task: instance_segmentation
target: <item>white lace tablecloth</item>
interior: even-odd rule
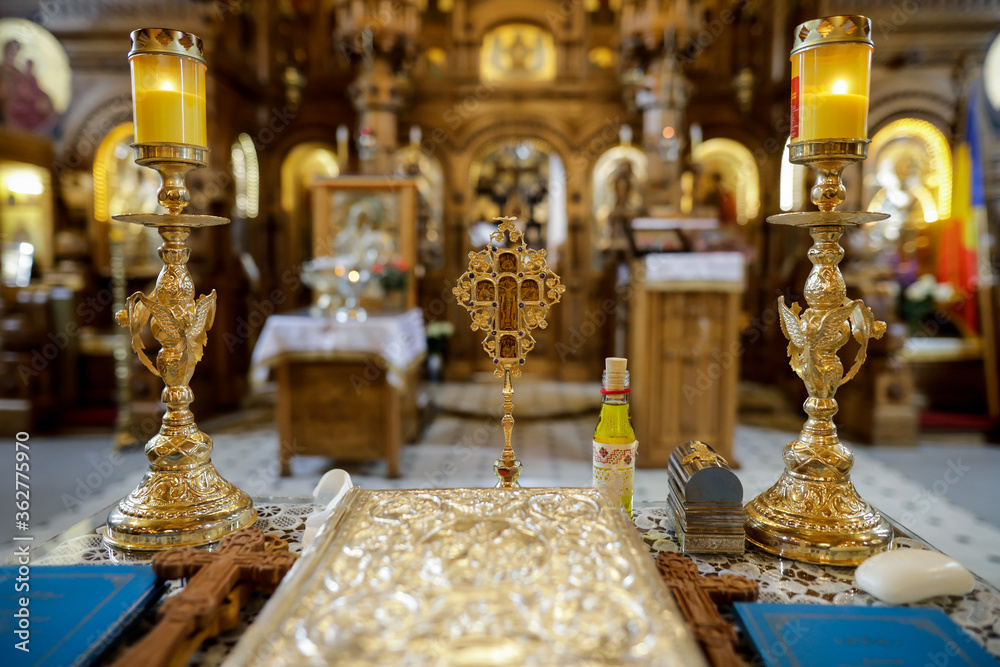
[[[716,555],[702,554],[690,556],[702,574],[734,574],[756,580],[760,588],[759,602],[769,602],[876,606],[889,606],[854,586],[854,568],[814,565],[780,558],[749,547],[743,555]],[[941,609],[991,654],[1000,656],[1000,593],[977,576],[975,588],[966,596],[941,596],[907,606]],[[654,557],[662,552],[680,552],[671,517],[665,507],[637,507],[633,512],[633,520],[645,543]],[[904,535],[895,540],[897,548],[928,548],[922,541]]]
[[[259,387],[265,383],[271,367],[288,360],[334,360],[355,357],[360,354],[379,355],[387,363],[387,381],[400,388],[404,388],[406,370],[425,355],[427,351],[422,312],[419,308],[397,315],[370,315],[365,322],[352,321],[341,323],[330,317],[318,317],[304,314],[272,315],[267,319],[253,352],[251,378],[255,386]]]
[[[754,579],[760,584],[760,600],[766,602],[886,606],[853,586],[854,568],[811,565],[780,558],[749,548],[743,555],[696,555],[692,557],[701,574],[736,574]],[[1000,657],[1000,592],[977,577],[975,589],[966,596],[941,596],[912,606],[940,608],[992,654]],[[288,540],[290,551],[299,553],[306,518],[325,506],[305,499],[268,498],[254,501],[259,515],[255,525],[264,532]],[[96,532],[91,531],[86,534],[66,539],[32,563],[37,565],[148,562],[149,556],[126,556],[107,547]],[[189,664],[204,667],[215,667],[221,663],[254,621],[269,597],[257,592],[242,611],[237,627],[205,642],[192,657]],[[662,552],[680,552],[672,521],[664,506],[644,506],[633,509],[633,520],[652,557]],[[124,648],[152,626],[154,618],[150,614],[109,658],[107,662],[123,652]],[[910,537],[899,537],[896,545],[902,548],[928,548],[920,541]],[[741,648],[748,663],[755,664],[748,642],[742,641]],[[106,515],[106,510],[91,518],[92,527],[96,527]],[[169,596],[183,588],[183,580],[173,581]],[[731,621],[730,612],[723,613]]]
[[[127,553],[108,547],[96,530],[68,539],[54,538],[60,543],[44,555],[33,560],[31,565],[105,564],[139,564],[151,562],[152,553]],[[326,506],[306,499],[269,499],[263,502],[255,501],[258,517],[254,525],[267,535],[272,535],[287,541],[290,553],[300,553],[302,549],[301,539],[305,526],[305,519]],[[215,667],[220,665],[258,615],[269,596],[255,591],[241,611],[237,627],[205,641],[192,656],[189,664],[204,667]],[[99,664],[110,664],[123,655],[129,646],[151,630],[156,620],[155,613],[146,613],[123,638],[102,657]],[[170,582],[165,596],[176,595],[185,585],[185,580],[175,580]],[[107,513],[107,509],[90,518],[90,523],[95,527]]]
[[[125,552],[107,546],[98,530],[64,540],[54,539],[60,543],[42,556],[33,559],[32,565],[121,564],[139,564],[151,562],[153,553],[149,552]],[[305,528],[305,519],[326,505],[302,501],[290,504],[273,502],[255,502],[258,516],[254,525],[267,535],[272,535],[287,541],[291,552],[299,553],[302,547],[300,540]],[[95,516],[106,516],[105,512]]]

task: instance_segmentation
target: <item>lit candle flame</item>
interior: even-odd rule
[[[835,94],[847,94],[849,90],[849,83],[845,80],[838,80],[834,82],[831,90]]]

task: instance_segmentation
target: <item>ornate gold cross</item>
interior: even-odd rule
[[[556,274],[547,267],[545,250],[528,249],[521,233],[514,224],[516,217],[493,218],[500,224],[483,251],[469,253],[469,266],[453,290],[458,302],[470,312],[473,331],[484,330],[487,334],[482,344],[495,366],[495,375],[503,378],[504,415],[503,420],[505,443],[503,453],[493,466],[498,479],[497,488],[517,488],[522,465],[514,454],[511,444],[511,434],[514,422],[512,415],[512,377],[518,377],[526,355],[536,344],[531,332],[534,328],[546,328],[548,309],[560,300],[565,288]]]

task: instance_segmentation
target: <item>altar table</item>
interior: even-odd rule
[[[760,587],[760,601],[822,604],[886,606],[853,586],[854,568],[812,565],[779,558],[750,547],[742,556],[710,555],[692,557],[702,574],[736,574],[756,580]],[[64,564],[130,563],[145,562],[148,558],[123,555],[106,547],[96,530],[104,524],[110,507],[97,513],[32,551],[32,566]],[[976,576],[975,590],[964,596],[942,596],[913,606],[940,608],[993,655],[1000,657],[1000,591]],[[324,507],[310,498],[282,498],[262,497],[253,499],[258,512],[257,526],[265,532],[287,540],[291,551],[300,553],[305,518]],[[662,552],[679,552],[679,547],[665,503],[641,504],[632,512],[633,520],[652,556]],[[259,613],[268,598],[258,593],[242,611],[239,627],[208,641],[194,655],[190,664],[211,667],[221,664]],[[891,520],[900,548],[930,548],[921,539]],[[749,665],[755,656],[746,640],[741,636],[741,651]],[[135,637],[129,634],[117,649],[122,652]],[[134,635],[152,626],[148,618],[141,623]],[[183,582],[173,581],[171,590],[179,590]]]
[[[291,456],[314,454],[344,460],[366,460],[384,458],[388,463],[388,477],[398,477],[401,443],[416,437],[419,428],[416,398],[420,369],[427,351],[422,312],[418,308],[398,315],[370,315],[365,322],[352,321],[341,323],[330,317],[318,317],[305,314],[272,315],[266,322],[253,352],[251,378],[256,387],[262,386],[272,369],[277,379],[277,421],[280,441],[279,454],[282,476],[290,475]]]

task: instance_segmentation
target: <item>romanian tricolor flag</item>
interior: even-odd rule
[[[964,323],[964,327],[969,335],[977,335],[979,331],[977,300],[977,290],[979,283],[977,260],[980,236],[986,225],[986,209],[977,111],[979,102],[978,90],[974,89],[969,94],[962,139],[954,149],[953,167],[954,171],[951,217],[942,233],[939,246],[937,278],[939,283],[951,283],[955,288],[958,299],[952,308],[960,325]]]

